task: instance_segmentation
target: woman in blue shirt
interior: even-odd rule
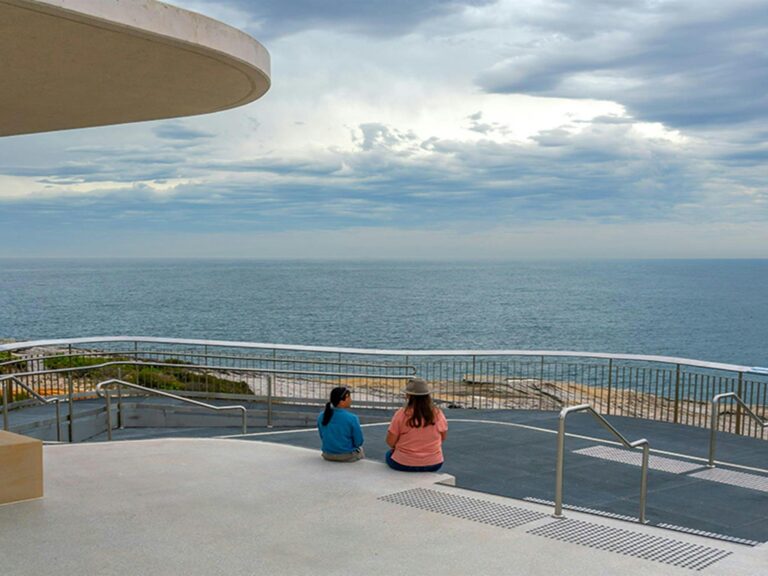
[[[351,390],[346,387],[336,387],[331,391],[330,401],[326,403],[325,409],[318,417],[317,421],[318,429],[322,442],[322,457],[327,460],[341,462],[353,462],[364,458],[364,452],[362,446],[364,441],[361,427],[357,416],[348,410],[351,405]]]

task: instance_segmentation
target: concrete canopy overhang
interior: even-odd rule
[[[233,108],[259,99],[270,87],[270,56],[261,44],[243,32],[210,18],[152,0],[0,0],[0,136],[32,133],[202,114]]]

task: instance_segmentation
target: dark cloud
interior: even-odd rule
[[[496,0],[337,0],[330,2],[323,0],[261,0],[257,2],[250,0],[219,0],[222,5],[234,7],[251,16],[258,26],[259,37],[271,38],[311,29],[330,29],[376,36],[397,36],[409,33],[419,25],[427,21],[459,12],[469,6],[479,6],[493,4]]]
[[[196,140],[213,138],[215,134],[191,128],[180,122],[165,122],[157,125],[153,130],[154,134],[158,137],[163,139],[178,140]]]
[[[692,0],[678,3],[639,2],[593,2],[577,1],[566,4],[548,3],[553,10],[520,15],[520,21],[540,35],[541,41],[515,46],[507,58],[480,75],[478,81],[488,92],[515,93],[562,97],[609,99],[625,105],[634,117],[677,127],[697,127],[738,123],[765,118],[768,111],[768,16],[764,3],[751,0],[712,4]]]

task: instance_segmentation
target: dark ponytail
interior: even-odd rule
[[[323,412],[322,425],[327,426],[333,416],[333,410],[332,406],[335,407],[351,393],[348,387],[335,387],[330,394],[330,401],[326,403],[324,413]]]

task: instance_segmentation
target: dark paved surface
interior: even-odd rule
[[[458,487],[517,498],[530,497],[553,501],[556,446],[556,434],[496,424],[470,422],[466,420],[484,419],[523,424],[556,431],[557,415],[553,413],[451,410],[447,413],[450,429],[444,448],[446,462],[443,470],[455,476]],[[649,470],[648,518],[652,524],[665,523],[752,540],[768,541],[768,493],[699,479],[688,475]],[[638,515],[640,467],[571,453],[575,450],[600,444],[590,440],[568,438],[566,442],[565,503],[634,517]],[[646,436],[652,448],[705,457],[707,452],[708,432],[704,429],[615,417],[610,421],[631,440]],[[718,460],[754,467],[768,468],[768,442],[719,433]],[[249,439],[319,448],[319,439],[315,431],[252,436]],[[587,414],[569,416],[567,432],[610,440],[609,433]],[[365,427],[366,453],[370,459],[383,460],[387,448],[384,441],[386,426]]]

